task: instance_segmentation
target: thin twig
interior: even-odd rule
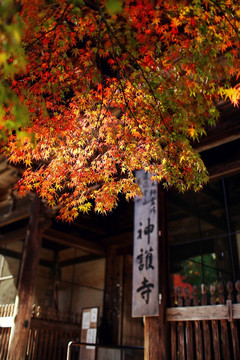
[[[166,126],[164,118],[162,112],[160,111],[158,102],[153,90],[153,89],[149,81],[146,76],[144,71],[140,64],[139,64],[137,60],[132,53],[131,53],[124,47],[122,45],[118,38],[116,36],[114,32],[115,31],[112,31],[103,12],[101,8],[99,8],[101,15],[106,26],[113,49],[114,49],[114,47],[110,34],[112,35],[117,42],[121,49],[127,53],[134,61],[137,66],[140,70],[145,81],[156,104],[157,110],[159,114],[159,116],[166,129],[168,133],[170,133],[168,127]],[[119,68],[119,65],[117,61],[118,66]]]
[[[27,49],[40,40],[45,36],[50,33],[56,30],[57,27],[59,26],[60,22],[64,16],[67,10],[70,5],[69,3],[68,3],[60,16],[57,21],[57,22],[53,28],[49,30],[44,32],[43,34],[38,37],[33,41],[30,43],[25,47],[23,48]],[[51,15],[52,17],[52,14]]]

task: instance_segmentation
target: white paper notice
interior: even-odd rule
[[[94,328],[92,329],[88,329],[87,332],[87,340],[86,342],[91,344],[92,343],[96,343],[96,329]],[[93,346],[86,346],[86,349],[95,349],[95,347]]]
[[[92,308],[91,311],[91,323],[96,323],[97,321],[98,312],[98,308]]]
[[[83,312],[82,325],[82,329],[89,329],[90,327],[91,314],[90,311],[88,312]]]

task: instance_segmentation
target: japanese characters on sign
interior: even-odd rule
[[[151,174],[142,170],[137,172],[136,177],[142,191],[143,197],[135,199],[134,216],[134,240],[133,263],[133,282],[132,305],[132,317],[155,316],[159,314],[159,307],[158,266],[158,216],[157,183],[152,181],[151,180]]]

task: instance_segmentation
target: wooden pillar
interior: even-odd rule
[[[168,254],[167,231],[166,201],[165,191],[164,193],[161,186],[159,186],[158,206],[159,210],[159,291],[161,298],[161,303],[159,306],[159,316],[155,317],[146,317],[144,320],[144,360],[165,360],[169,359],[169,328],[166,319],[166,309],[168,305],[169,289],[169,267]]]
[[[41,201],[36,196],[32,202],[30,219],[29,222],[29,228],[27,232],[23,254],[18,288],[18,292],[16,302],[17,309],[14,326],[12,327],[9,344],[8,355],[8,360],[25,360],[25,356],[28,337],[28,333],[31,319],[32,307],[33,298],[36,280],[37,270],[39,259],[39,254],[41,246],[41,237],[39,233],[39,223],[40,205]]]
[[[120,345],[121,343],[122,312],[122,299],[123,277],[123,255],[116,255],[116,250],[113,248],[109,248],[108,253],[106,259],[105,282],[104,310],[103,314],[103,318],[101,324],[101,337],[100,341],[105,344],[109,344]]]

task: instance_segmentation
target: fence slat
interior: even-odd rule
[[[184,322],[178,322],[177,329],[178,348],[179,358],[181,360],[185,360],[185,349],[184,328]],[[182,287],[178,287],[177,292],[177,302],[179,307],[182,307],[183,305]]]
[[[219,330],[218,321],[216,320],[212,320],[211,322],[212,332],[213,346],[214,360],[221,360],[221,350],[220,343]],[[210,294],[211,292],[210,303],[212,305],[216,305],[216,288],[215,284],[211,284],[210,287]]]
[[[211,351],[211,336],[209,328],[209,321],[205,320],[204,319],[202,323],[203,329],[203,338],[204,350],[205,360],[212,360]],[[203,283],[201,286],[201,295],[202,293],[201,300],[201,305],[206,306],[207,304],[207,290],[205,285]]]
[[[194,359],[194,338],[192,322],[188,321],[186,323],[186,346],[187,360],[189,360]]]
[[[220,321],[221,325],[222,343],[223,354],[224,356],[224,360],[231,360],[230,350],[229,345],[228,325],[228,321],[226,320],[222,320]]]
[[[55,333],[54,337],[53,350],[53,355],[52,359],[55,360],[56,360],[57,350],[57,346],[59,346],[58,338],[59,334],[58,330],[56,330]]]
[[[234,360],[235,358],[236,360],[239,355],[239,341],[238,330],[236,320],[231,317],[230,326],[231,332],[231,336],[233,348],[233,349]],[[234,286],[233,282],[229,281],[228,281],[226,286],[227,288],[227,293],[228,291],[227,298],[229,300],[231,300],[231,302],[235,302],[234,290]],[[236,285],[236,291],[237,289],[237,283]]]
[[[212,330],[213,344],[214,360],[221,360],[221,352],[220,341],[219,330],[218,321],[216,320],[212,320],[214,321],[211,321]]]
[[[32,360],[36,360],[37,355],[37,351],[39,338],[39,330],[37,329],[33,329],[34,337],[34,342],[32,350]]]
[[[177,343],[176,338],[177,340],[176,333],[176,324],[177,323],[173,322],[171,324],[171,360],[177,360],[177,353],[176,355],[177,347]]]
[[[179,322],[177,326],[178,339],[178,343],[179,359],[181,360],[185,360],[185,346],[184,329],[184,322]]]
[[[10,328],[1,328],[0,331],[1,336],[0,337],[1,341],[0,354],[0,360],[5,360],[5,359],[7,355],[8,344],[10,335]]]
[[[62,347],[63,335],[63,331],[60,332],[60,338],[59,336],[60,342],[59,340],[58,355],[58,360],[61,360],[62,351]]]
[[[49,348],[48,357],[50,359],[52,359],[53,346],[54,342],[54,337],[55,329],[53,329],[50,334],[49,344]]]
[[[199,360],[203,360],[203,345],[202,336],[201,325],[200,321],[194,321],[195,338],[196,348],[196,359]]]
[[[50,336],[49,331],[45,330],[44,332],[45,332],[44,340],[43,353],[43,359],[44,359],[48,358],[46,357],[48,348],[49,336],[49,334]]]
[[[211,349],[211,335],[209,327],[209,321],[205,320],[202,322],[203,330],[203,338],[204,350],[205,360],[212,360]]]
[[[237,359],[239,355],[239,338],[237,322],[234,318],[230,323],[231,332],[231,336],[232,340],[233,348],[234,359]]]

